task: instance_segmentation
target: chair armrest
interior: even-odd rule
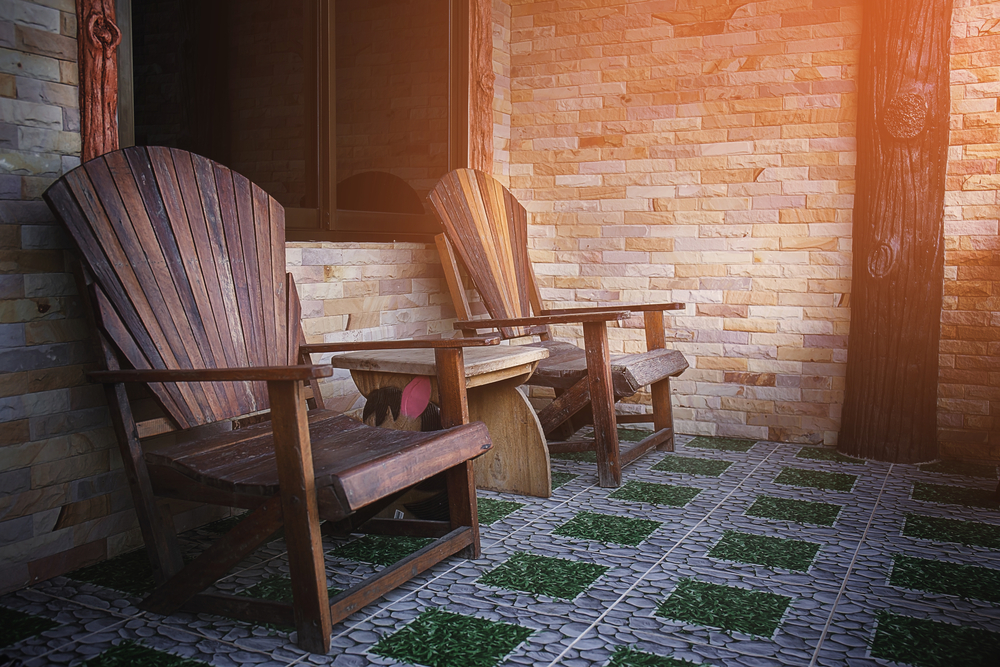
[[[686,304],[675,302],[670,303],[648,304],[619,304],[612,306],[559,309],[547,309],[540,312],[542,316],[569,314],[584,314],[608,312],[612,312],[626,309],[633,312],[641,312],[675,310],[680,310],[684,309]]]
[[[573,314],[560,314],[504,319],[484,319],[455,322],[455,329],[468,330],[507,327],[527,327],[536,325],[565,324],[618,321],[622,321],[628,319],[632,313],[627,309],[621,308],[602,312]]]
[[[360,351],[374,350],[417,349],[429,348],[438,349],[451,349],[478,346],[498,345],[501,339],[497,334],[485,336],[447,339],[412,339],[396,341],[379,341],[305,344],[300,346],[300,354]]]
[[[205,382],[228,381],[304,381],[333,375],[331,366],[300,365],[292,366],[251,367],[206,369],[135,369],[96,371],[87,374],[91,380],[104,383],[143,382],[151,383],[160,382]]]

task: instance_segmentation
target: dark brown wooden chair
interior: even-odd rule
[[[92,305],[107,370],[91,373],[91,379],[104,383],[122,457],[157,586],[140,607],[165,615],[181,609],[296,627],[298,644],[307,651],[327,652],[332,625],[451,554],[478,555],[479,539],[471,460],[491,446],[483,424],[468,424],[461,346],[500,342],[498,337],[467,342],[446,340],[304,345],[293,277],[285,271],[284,215],[282,207],[257,186],[222,165],[180,150],[136,147],[103,155],[66,174],[44,196],[75,239],[82,257],[82,278]],[[427,434],[373,428],[325,409],[314,382],[332,369],[308,364],[311,352],[391,348],[434,347],[437,355],[444,430]],[[320,523],[343,535],[355,531],[436,537],[436,542],[329,600]],[[295,602],[288,604],[204,591],[283,526]],[[185,566],[172,521],[157,498],[178,499],[248,509],[249,513],[225,536]],[[417,483],[443,472],[450,500],[448,521],[397,521],[372,518]],[[144,383],[163,409],[159,430],[137,422],[126,383]],[[271,420],[234,430],[203,426],[269,410]],[[144,447],[140,435],[175,430],[153,448]],[[306,384],[311,382],[319,409],[306,412]]]
[[[664,450],[673,450],[673,427],[669,380],[689,367],[681,352],[667,349],[663,311],[682,309],[684,304],[675,303],[546,310],[541,308],[541,299],[527,251],[527,212],[508,190],[489,175],[470,169],[457,169],[443,177],[429,195],[446,231],[436,240],[456,310],[461,321],[455,325],[467,333],[486,328],[498,329],[505,338],[540,336],[539,345],[549,348],[550,358],[541,361],[528,383],[555,389],[557,398],[537,414],[553,453],[596,450],[600,486],[612,487],[621,485],[621,467],[657,445]],[[626,320],[634,312],[643,312],[647,352],[613,357],[609,355],[607,323]],[[569,431],[562,426],[589,407],[594,428],[594,441],[551,442],[560,430]],[[619,452],[617,422],[653,421],[654,433],[626,452]],[[634,394],[647,385],[651,387],[652,415],[615,415],[614,402]],[[492,318],[473,320],[455,256],[456,250]],[[549,328],[553,324],[583,324],[585,349],[552,339]]]

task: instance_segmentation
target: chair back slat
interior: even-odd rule
[[[45,195],[76,241],[92,279],[100,328],[134,368],[217,368],[297,364],[298,327],[293,328],[296,345],[291,345],[286,317],[300,306],[288,303],[284,255],[284,214],[280,205],[246,178],[210,160],[177,149],[133,147],[103,155],[66,174]],[[166,411],[183,428],[259,411],[269,407],[265,383],[223,382],[150,385]]]
[[[496,319],[531,316],[530,292],[535,282],[527,252],[527,214],[524,208],[503,185],[484,173],[470,169],[457,169],[445,175],[430,193],[429,197],[443,223],[446,234],[461,258],[491,316]],[[507,339],[532,333],[523,328],[504,328],[501,332]]]

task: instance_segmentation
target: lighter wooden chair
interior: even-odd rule
[[[527,251],[527,212],[508,190],[487,174],[469,169],[457,169],[443,177],[429,195],[446,231],[436,239],[452,298],[460,320],[455,326],[469,334],[485,328],[497,329],[506,338],[538,336],[551,355],[540,363],[528,383],[553,388],[558,397],[538,414],[552,453],[596,450],[600,486],[612,487],[621,485],[621,467],[652,448],[673,449],[673,426],[669,380],[689,367],[681,352],[667,349],[663,311],[682,309],[684,304],[674,303],[549,310],[541,308],[541,299]],[[647,352],[613,357],[608,352],[607,323],[627,319],[633,312],[643,312]],[[561,427],[589,406],[593,418],[594,440],[551,442]],[[626,452],[619,451],[617,422],[653,421],[654,433]],[[652,415],[615,415],[614,402],[633,395],[645,386],[651,386]],[[478,291],[492,319],[473,319],[456,258],[455,250]],[[583,324],[584,348],[553,340],[548,327],[554,324]]]
[[[91,373],[90,378],[103,383],[143,537],[158,586],[139,606],[164,616],[180,609],[296,627],[298,645],[312,653],[328,651],[332,625],[451,554],[479,555],[479,537],[471,460],[491,446],[483,424],[468,424],[461,345],[496,343],[500,340],[402,342],[303,345],[299,302],[292,277],[285,272],[284,209],[257,186],[222,165],[180,150],[136,147],[102,155],[60,178],[44,196],[76,241],[107,370]],[[421,433],[377,429],[324,409],[306,412],[305,384],[331,374],[330,366],[308,366],[311,352],[435,347],[444,431]],[[436,541],[358,585],[329,599],[319,520],[340,534],[358,531],[435,537]],[[289,604],[205,591],[283,526],[294,600]],[[171,518],[156,499],[179,499],[251,510],[227,535],[185,566]],[[396,521],[372,518],[415,484],[442,472],[446,478],[450,511],[448,521]],[[126,382],[145,383],[166,415],[159,430],[136,422]],[[240,429],[195,428],[269,410],[271,420]],[[156,447],[144,447],[139,435],[173,430]],[[322,396],[314,387],[314,398],[322,409]]]

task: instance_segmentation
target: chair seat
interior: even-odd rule
[[[656,349],[642,353],[623,355],[612,355],[611,360],[611,370],[616,400],[634,394],[643,387],[668,377],[675,376],[687,369],[689,364],[682,353],[676,350]],[[536,347],[543,347],[549,350],[549,357],[540,361],[533,376],[528,380],[528,384],[564,389],[568,389],[587,376],[586,351],[570,343],[550,340],[531,344]]]
[[[331,486],[334,495],[322,494],[328,503],[339,499],[343,515],[478,455],[491,446],[485,425],[477,423],[431,432],[396,431],[368,426],[349,417],[327,410],[314,410],[309,415],[309,428],[317,489]],[[260,424],[194,441],[165,444],[146,450],[145,457],[154,486],[168,485],[176,489],[178,473],[192,482],[232,494],[267,497],[278,493],[278,477],[270,422]]]

